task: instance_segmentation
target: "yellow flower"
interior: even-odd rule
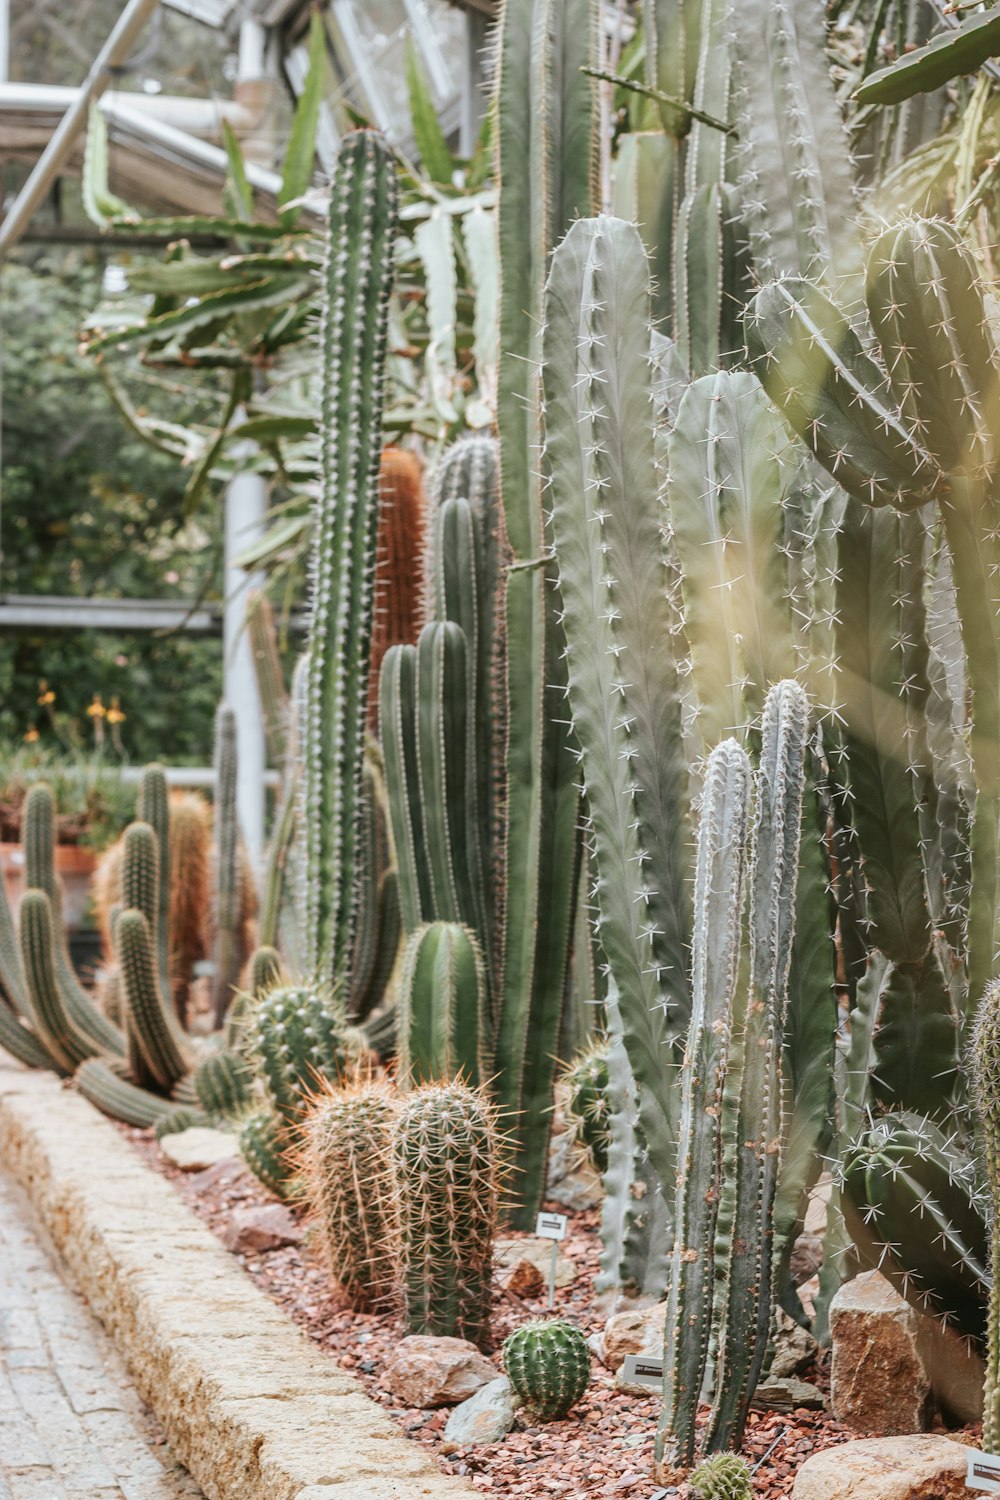
[[[126,716],[120,707],[119,698],[116,696],[112,698],[111,706],[106,711],[106,715],[108,722],[114,725],[119,724],[125,721]]]
[[[38,729],[32,726],[25,734],[24,737],[25,742],[30,743],[38,742],[40,736]]]
[[[103,718],[108,714],[108,710],[104,706],[100,694],[95,693],[92,701],[86,711],[88,716],[94,719],[99,719]]]
[[[48,706],[54,703],[56,699],[56,695],[54,691],[49,688],[47,683],[44,679],[39,682],[39,695],[37,701],[40,706]]]

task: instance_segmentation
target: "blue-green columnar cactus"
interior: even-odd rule
[[[590,1378],[590,1351],[585,1337],[578,1327],[562,1319],[532,1321],[520,1327],[507,1338],[503,1346],[504,1368],[528,1418],[540,1422],[562,1420],[587,1389]]]

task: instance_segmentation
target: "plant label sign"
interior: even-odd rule
[[[663,1360],[652,1356],[631,1354],[625,1357],[622,1377],[625,1383],[642,1385],[660,1389],[663,1377]]]
[[[967,1454],[966,1488],[996,1493],[1000,1493],[1000,1456],[985,1454],[970,1449]]]
[[[560,1242],[565,1237],[568,1224],[567,1217],[559,1214],[542,1212],[537,1215],[535,1236]]]

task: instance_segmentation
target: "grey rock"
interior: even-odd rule
[[[508,1377],[504,1375],[491,1381],[452,1411],[445,1427],[442,1449],[446,1454],[465,1447],[498,1442],[512,1429],[515,1417],[514,1394]]]

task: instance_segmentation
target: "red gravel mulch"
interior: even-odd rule
[[[625,1500],[646,1500],[654,1494],[653,1447],[659,1400],[655,1392],[638,1397],[616,1390],[612,1374],[595,1360],[591,1385],[568,1419],[527,1429],[516,1427],[503,1442],[442,1454],[442,1434],[450,1412],[400,1408],[379,1384],[379,1375],[401,1335],[399,1320],[389,1315],[362,1315],[348,1309],[309,1250],[308,1239],[303,1245],[239,1257],[249,1275],[309,1336],[363,1383],[369,1394],[391,1413],[404,1433],[432,1450],[444,1472],[468,1476],[473,1486],[496,1497],[621,1497]],[[755,1475],[755,1493],[770,1500],[789,1494],[798,1468],[812,1453],[859,1436],[825,1413],[800,1409],[788,1414],[752,1412],[743,1451],[752,1464],[761,1461]],[[165,1160],[150,1132],[119,1127],[148,1165],[168,1178],[195,1213],[221,1237],[234,1208],[275,1201],[240,1164],[227,1162],[198,1174],[186,1174]],[[593,1282],[600,1250],[596,1212],[570,1214],[570,1229],[559,1250],[579,1267],[575,1282],[556,1292],[556,1312],[578,1324],[588,1335],[602,1330],[607,1313],[594,1304]],[[547,1313],[547,1298],[523,1300],[497,1289],[492,1330],[492,1357],[500,1368],[499,1346],[520,1321]],[[829,1383],[824,1357],[805,1377],[826,1390]]]

